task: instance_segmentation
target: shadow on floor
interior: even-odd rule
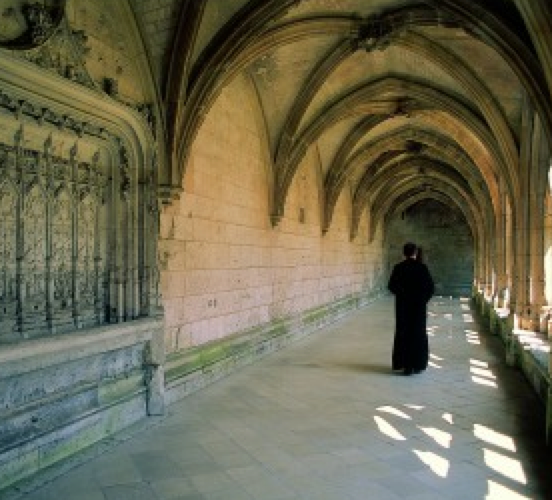
[[[346,362],[338,363],[331,361],[330,362],[308,363],[292,363],[293,365],[298,367],[313,368],[346,371],[358,373],[378,373],[388,375],[394,375],[398,372],[393,372],[390,366],[385,364],[355,363]]]

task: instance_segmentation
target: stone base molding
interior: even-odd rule
[[[163,385],[158,383],[162,376],[163,358],[159,354],[163,339],[163,322],[147,319],[114,326],[100,327],[69,335],[60,335],[42,339],[30,340],[22,345],[6,346],[0,351],[0,483],[4,488],[49,467],[130,426],[150,414],[156,415],[163,412]]]

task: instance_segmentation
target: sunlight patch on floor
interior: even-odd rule
[[[430,326],[432,327],[427,327],[426,331],[429,336],[435,336],[436,330],[438,330],[439,327],[437,326]]]
[[[525,485],[528,483],[520,461],[488,449],[483,448],[484,457],[484,461],[487,466],[492,469],[510,479]]]
[[[452,441],[452,436],[450,433],[441,430],[434,427],[425,427],[419,426],[417,427],[427,435],[433,439],[436,443],[445,448],[449,448]]]
[[[404,406],[411,409],[416,410],[422,410],[426,407],[420,405],[406,404],[402,405]]]
[[[470,330],[465,330],[467,342],[475,345],[479,345],[481,344],[478,332]]]
[[[404,419],[411,420],[411,417],[407,414],[396,408],[389,406],[384,406],[376,408],[379,411],[389,413],[397,416]]]
[[[426,452],[414,449],[413,451],[423,463],[427,465],[436,475],[442,478],[446,478],[450,467],[450,464],[448,460],[432,452]]]
[[[497,432],[492,429],[480,424],[474,424],[474,431],[473,429],[474,436],[488,443],[512,452],[516,452],[516,447],[513,439],[507,435]]]
[[[463,314],[462,317],[464,322],[467,323],[473,323],[474,321],[474,319],[472,315],[470,314]]]
[[[530,498],[522,495],[492,480],[488,480],[488,494],[485,498],[485,500],[531,500]]]
[[[475,375],[495,380],[496,376],[493,374],[491,370],[472,366],[470,368],[470,372]]]
[[[374,419],[380,431],[383,434],[393,439],[401,441],[407,440],[397,429],[384,419],[378,416],[374,416]]]
[[[498,388],[497,383],[493,381],[486,378],[476,376],[472,376],[471,378],[473,382],[479,385],[482,385],[494,388]]]
[[[450,424],[453,425],[454,423],[453,419],[453,415],[449,413],[444,413],[442,416],[443,420],[444,420]]]
[[[487,362],[470,358],[470,364],[484,368],[488,368],[489,366]]]

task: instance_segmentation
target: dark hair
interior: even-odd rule
[[[409,242],[404,245],[403,250],[403,255],[406,257],[411,257],[416,253],[417,249],[417,245],[411,242]]]

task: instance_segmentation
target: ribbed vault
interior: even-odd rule
[[[307,157],[318,156],[321,178],[315,187],[321,201],[321,233],[331,230],[334,211],[340,199],[350,200],[349,234],[354,241],[364,214],[372,233],[394,213],[427,198],[460,210],[472,232],[478,258],[485,262],[482,274],[492,276],[490,261],[497,255],[499,268],[507,255],[523,252],[523,242],[515,240],[497,246],[496,242],[526,226],[528,208],[519,204],[534,174],[528,172],[530,154],[522,146],[533,133],[526,117],[533,112],[548,143],[552,143],[552,112],[546,71],[541,62],[551,50],[529,31],[538,9],[521,9],[507,0],[486,5],[466,0],[380,0],[372,3],[359,0],[248,1],[237,0],[213,17],[213,1],[188,2],[182,11],[166,81],[166,98],[171,105],[167,123],[170,163],[166,177],[177,183],[184,179],[190,152],[201,126],[220,93],[239,75],[252,83],[262,119],[271,179],[268,216],[275,227],[285,217],[290,190]]]
[[[485,9],[467,0],[434,2],[363,2],[351,0],[342,2],[310,1],[245,1],[221,26],[211,26],[212,39],[201,38],[202,48],[192,60],[178,58],[180,47],[175,44],[167,86],[168,96],[178,103],[168,124],[174,180],[185,175],[187,156],[204,116],[225,85],[242,72],[254,83],[264,117],[272,164],[271,218],[274,225],[285,215],[288,191],[307,152],[314,147],[321,151],[323,217],[322,232],[331,228],[333,209],[344,188],[352,186],[351,237],[355,237],[362,214],[366,210],[373,228],[395,209],[425,198],[438,197],[440,202],[461,208],[479,245],[498,236],[488,231],[502,230],[499,221],[506,198],[516,223],[521,171],[519,145],[522,132],[522,106],[526,99],[540,116],[546,136],[552,137],[552,116],[545,80],[530,38],[515,9]],[[177,43],[193,46],[192,34],[202,24],[201,11],[209,2],[192,2],[196,6],[184,9]]]

